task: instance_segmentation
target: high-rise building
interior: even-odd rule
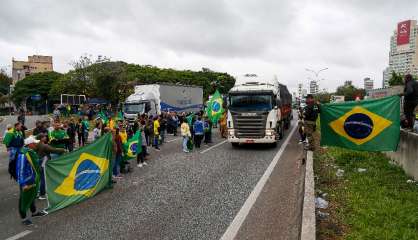
[[[347,80],[344,82],[344,86],[351,86],[352,85],[352,81],[351,80]]]
[[[298,97],[301,98],[302,96],[302,91],[303,85],[304,84],[300,83],[298,85]]]
[[[374,87],[374,83],[373,79],[372,79],[368,77],[364,78],[364,89],[367,91],[372,90]]]
[[[389,80],[391,76],[390,68],[388,66],[383,72],[382,88],[388,88],[389,86]]]
[[[28,56],[28,61],[18,61],[14,59],[12,59],[12,72],[13,86],[17,81],[21,80],[27,76],[32,74],[35,73],[53,71],[53,67],[52,56],[51,56],[32,55],[34,56]]]
[[[317,94],[318,92],[318,87],[319,87],[316,81],[310,81],[310,94]]]
[[[418,75],[418,26],[416,20],[409,20],[398,23],[397,28],[394,32],[390,39],[389,65],[383,72],[383,87],[388,87],[391,74],[393,71],[399,74],[409,74]]]

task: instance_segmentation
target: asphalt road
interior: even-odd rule
[[[233,223],[235,218],[279,151],[280,145],[276,148],[261,146],[245,146],[234,148],[215,133],[214,143],[188,154],[181,152],[181,142],[178,137],[168,136],[168,142],[163,145],[160,152],[152,150],[148,166],[140,169],[135,167],[134,171],[126,175],[111,189],[103,192],[93,198],[42,218],[34,219],[34,226],[28,227],[21,226],[17,210],[18,189],[15,183],[8,179],[6,164],[7,160],[5,153],[1,153],[0,172],[0,240],[17,235],[25,239],[220,239]],[[235,235],[237,239],[299,239],[302,203],[303,175],[301,164],[302,148],[297,143],[297,136],[293,134],[267,180],[260,194],[250,209]],[[38,206],[46,205],[44,201],[37,201]]]

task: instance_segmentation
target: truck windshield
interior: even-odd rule
[[[241,111],[268,111],[272,109],[272,96],[270,95],[264,94],[262,95],[231,95],[230,98],[230,104],[229,108],[232,110]]]
[[[143,103],[137,103],[133,104],[125,104],[124,108],[124,112],[130,114],[138,114],[138,113],[142,114],[144,112],[144,108],[145,104]]]

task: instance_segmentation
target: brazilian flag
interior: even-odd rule
[[[400,133],[400,100],[399,96],[386,97],[386,98],[340,103],[325,104],[321,106],[320,120],[321,126],[321,146],[336,146],[355,150],[366,151],[396,151],[398,145]]]
[[[131,138],[127,140],[127,142],[123,145],[124,151],[124,159],[127,160],[134,158],[136,158],[137,154],[141,153],[142,151],[142,141],[141,132],[139,129]]]
[[[105,126],[106,126],[108,122],[108,118],[104,112],[102,111],[101,110],[98,114],[98,118],[100,118]]]
[[[81,148],[76,151],[63,155],[55,159],[47,161],[46,166],[46,182],[49,206],[47,211],[52,212],[80,202],[92,197],[111,184],[111,171],[112,145],[112,133],[108,133],[91,144]]]
[[[208,117],[212,123],[216,123],[221,117],[224,111],[223,106],[223,100],[221,95],[217,89],[216,91],[213,95],[209,101],[207,105],[207,110],[206,112]]]

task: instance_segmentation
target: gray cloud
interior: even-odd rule
[[[360,85],[363,77],[370,76],[380,83],[381,79],[381,72],[388,62],[389,38],[399,21],[417,17],[418,7],[415,1],[401,1],[355,0],[349,1],[315,0],[281,1],[268,0],[256,1],[222,0],[200,1],[187,0],[165,1],[161,0],[145,1],[125,0],[121,1],[99,0],[82,0],[66,1],[44,0],[25,1],[4,0],[0,9],[0,27],[3,31],[0,37],[0,66],[9,65],[11,57],[23,58],[34,53],[54,55],[56,71],[68,71],[70,61],[85,53],[100,54],[131,62],[183,69],[199,69],[204,66],[236,75],[248,72],[278,75],[280,80],[295,88],[298,82],[306,84],[310,75],[304,68],[315,68],[330,67],[322,75],[325,79],[322,86],[332,89],[349,79]]]

